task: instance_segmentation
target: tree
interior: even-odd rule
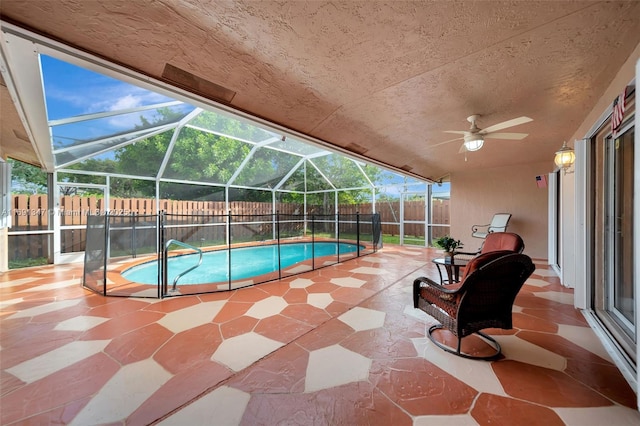
[[[8,159],[8,163],[12,165],[12,192],[18,194],[47,194],[47,173],[43,170],[35,166],[16,160]]]
[[[220,200],[222,188],[205,184],[234,185],[257,189],[231,188],[230,199],[267,202],[272,201],[272,191],[299,162],[303,155],[321,153],[320,148],[302,147],[294,140],[280,140],[278,136],[242,121],[209,111],[202,111],[185,126],[179,129],[173,145],[174,129],[120,147],[109,153],[102,153],[100,159],[88,159],[74,165],[74,168],[117,174],[182,181],[186,183],[161,182],[159,197],[180,200]],[[282,187],[304,192],[305,172],[307,191],[333,188],[322,175],[329,177],[337,188],[352,188],[357,190],[339,193],[341,203],[358,203],[370,200],[369,182],[354,161],[336,154],[306,160],[306,167],[299,168]],[[156,183],[152,180],[111,178],[111,194],[119,196],[155,197]],[[184,112],[162,107],[151,121],[142,115],[137,130],[154,128],[162,124],[174,123],[186,116]],[[335,197],[333,192],[319,194],[324,210],[331,210]],[[254,142],[260,142],[276,139],[278,147],[274,150],[269,144],[254,150]],[[96,176],[64,176],[70,182],[84,182]],[[302,204],[303,194],[293,194],[291,199]],[[287,154],[284,150],[301,154],[297,155]],[[321,175],[316,167],[323,171]],[[164,160],[165,168],[161,169]]]

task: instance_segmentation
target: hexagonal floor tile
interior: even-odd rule
[[[383,326],[386,314],[385,312],[364,308],[356,307],[338,317],[338,319],[351,327],[357,331],[368,330],[378,328]]]
[[[359,288],[363,286],[366,282],[366,281],[350,277],[345,277],[341,278],[334,278],[329,281],[332,283],[344,287]]]
[[[254,318],[261,319],[278,314],[289,305],[282,297],[272,296],[267,298],[253,304],[253,305],[245,314]]]
[[[223,341],[211,357],[212,361],[220,362],[235,371],[239,371],[243,369],[272,352],[284,345],[284,344],[268,338],[254,332],[239,335]]]
[[[305,384],[305,392],[310,392],[342,385],[349,383],[366,380],[369,375],[369,369],[371,365],[371,360],[338,345],[334,345],[313,351],[309,354],[309,362],[307,368]]]

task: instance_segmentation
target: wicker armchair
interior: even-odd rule
[[[505,232],[493,232],[488,235],[481,246],[480,249],[474,252],[462,251],[454,251],[453,256],[467,260],[469,260],[479,254],[483,254],[494,251],[505,250],[511,251],[517,253],[522,253],[525,247],[524,241],[522,239],[518,234]]]
[[[528,256],[510,251],[494,251],[477,256],[469,262],[462,279],[459,283],[448,285],[441,285],[426,277],[420,277],[415,280],[413,289],[414,307],[423,310],[441,323],[430,327],[428,334],[431,341],[443,350],[462,357],[474,359],[495,359],[501,352],[501,348],[496,340],[480,331],[487,328],[512,329],[512,310],[514,299],[524,283],[536,268]],[[496,351],[490,355],[478,356],[460,351],[462,339],[474,333],[480,335]],[[434,330],[446,328],[457,337],[457,349],[450,347],[436,340],[433,335]]]

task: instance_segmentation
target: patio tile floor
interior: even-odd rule
[[[437,348],[427,339],[427,330],[436,320],[412,307],[412,279],[422,275],[439,277],[431,259],[438,254],[432,249],[387,246],[378,253],[286,279],[222,293],[155,299],[103,297],[81,288],[82,265],[50,266],[11,271],[0,275],[0,425],[37,424],[189,424],[300,424],[391,425],[586,424],[640,425],[636,395],[619,372],[581,314],[572,305],[573,291],[562,287],[556,275],[541,261],[536,262],[536,270],[516,299],[513,330],[488,330],[503,346],[502,358],[489,362],[460,359]],[[472,348],[479,343],[470,338],[465,344]]]

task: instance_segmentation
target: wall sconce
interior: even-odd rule
[[[564,174],[570,173],[567,170],[575,163],[575,154],[573,149],[567,146],[566,141],[564,141],[562,147],[555,154],[554,162],[560,169],[564,170]]]

